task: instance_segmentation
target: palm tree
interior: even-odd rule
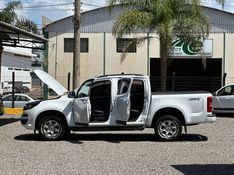
[[[200,0],[108,0],[108,3],[111,7],[116,4],[120,4],[124,7],[127,7],[125,11],[118,17],[114,24],[113,29],[113,33],[115,37],[120,38],[125,35],[132,34],[136,35],[134,37],[137,44],[140,44],[146,40],[147,36],[143,37],[139,37],[138,33],[141,31],[146,31],[151,39],[152,37],[150,34],[157,32],[159,37],[160,45],[161,69],[161,90],[165,92],[166,88],[167,62],[168,57],[168,53],[170,49],[172,42],[176,37],[183,39],[189,42],[197,40],[198,38],[202,40],[208,36],[210,27],[208,19],[203,13],[200,6],[201,4]]]

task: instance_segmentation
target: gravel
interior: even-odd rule
[[[84,175],[89,174],[152,174],[160,175],[171,174],[175,175],[179,174],[194,175],[204,174],[208,175],[223,174],[227,175],[234,174],[234,129],[233,125],[234,121],[234,117],[218,117],[216,123],[210,124],[202,124],[188,128],[188,134],[183,134],[180,140],[175,142],[160,142],[155,139],[153,129],[146,129],[143,131],[102,132],[80,132],[72,133],[71,136],[64,140],[55,142],[43,141],[31,131],[22,127],[17,116],[2,116],[0,119],[0,174],[8,175],[15,174],[19,175],[24,174],[31,175],[38,174],[60,174],[80,174]]]

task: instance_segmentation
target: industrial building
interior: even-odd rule
[[[150,76],[153,90],[159,90],[160,66],[160,59],[159,40],[155,32],[154,38],[139,46],[133,45],[128,49],[125,59],[123,56],[123,48],[133,36],[127,36],[123,38],[115,38],[112,34],[112,28],[115,21],[119,14],[123,12],[123,6],[115,5],[110,12],[109,6],[81,13],[81,64],[80,62],[81,77],[80,81],[82,82],[88,78],[104,74],[123,73],[134,73],[148,75]],[[203,53],[191,54],[184,52],[180,45],[175,45],[168,61],[168,90],[206,90],[213,91],[219,88],[225,83],[234,83],[234,56],[233,52],[234,48],[234,23],[234,14],[219,10],[207,7],[202,7],[205,14],[209,17],[211,24],[211,32],[208,39],[204,43]],[[67,88],[69,86],[68,73],[72,74],[74,33],[73,16],[71,16],[51,23],[47,25],[44,30],[44,36],[49,39],[48,46],[46,52],[45,62],[48,62],[48,72]],[[138,33],[138,35],[147,35],[147,33]]]

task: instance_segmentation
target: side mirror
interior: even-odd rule
[[[68,94],[68,98],[75,98],[75,91],[70,91]]]

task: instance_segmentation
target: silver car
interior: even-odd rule
[[[232,85],[227,85],[221,88],[213,94],[213,109],[214,113],[234,113],[234,84],[230,84]]]
[[[26,94],[15,94],[14,99],[15,99],[14,106],[16,108],[23,108],[26,103],[35,101],[36,100]],[[12,95],[10,94],[8,95],[7,95],[2,98],[4,106],[4,107],[9,108],[13,107],[12,106]]]

